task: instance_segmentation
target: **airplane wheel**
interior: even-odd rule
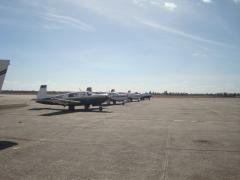
[[[75,106],[69,106],[69,111],[75,111]]]
[[[123,100],[122,105],[125,105],[125,102]]]
[[[99,111],[102,111],[103,109],[103,107],[101,106],[99,106]]]
[[[89,105],[85,105],[84,109],[87,111],[89,109]]]

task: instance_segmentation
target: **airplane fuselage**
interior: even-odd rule
[[[103,103],[108,100],[108,96],[100,96],[91,95],[93,96],[80,97],[76,97],[64,98],[65,101],[72,101],[74,106],[82,106],[87,105],[98,106],[102,104]],[[37,103],[53,105],[59,105],[59,100],[56,99],[56,97],[47,97],[49,98],[45,98],[36,100]],[[65,106],[64,103],[61,105]],[[66,105],[67,107],[67,104]]]
[[[118,101],[122,102],[123,101],[127,101],[128,99],[128,97],[126,93],[117,93],[113,92],[115,93],[109,93],[110,100],[113,101]]]
[[[59,95],[51,96],[46,95],[45,90],[46,90],[46,86],[41,86],[40,89],[38,97],[36,100],[37,103],[49,105],[57,105],[68,106],[70,111],[76,109],[73,107],[78,106],[85,106],[85,109],[88,109],[90,105],[95,106],[99,106],[99,109],[101,112],[102,108],[102,104],[109,99],[109,98],[108,94],[98,94],[90,92],[83,92],[85,91],[80,92],[68,93]]]
[[[139,93],[128,93],[128,99],[131,101],[135,100],[139,101],[141,98],[141,94]]]

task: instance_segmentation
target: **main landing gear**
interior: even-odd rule
[[[90,106],[91,105],[85,105],[84,107],[85,111],[88,111]]]
[[[69,111],[75,111],[75,106],[70,105],[69,107]]]
[[[88,111],[90,106],[91,105],[85,105],[84,107],[85,111]],[[102,106],[99,106],[99,110],[100,112],[104,109],[103,108]]]
[[[69,106],[68,107],[69,111],[75,111],[75,106],[71,105]],[[84,108],[85,111],[88,111],[90,106],[91,105],[85,105]],[[100,112],[104,109],[103,108],[102,106],[99,106],[99,110]]]

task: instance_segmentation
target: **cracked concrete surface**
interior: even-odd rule
[[[129,103],[124,106],[119,105],[106,107],[102,113],[96,110],[85,112],[79,107],[76,112],[70,113],[64,108],[60,106],[46,106],[37,104],[32,101],[33,96],[15,95],[0,95],[0,105],[25,104],[29,106],[14,106],[10,108],[0,108],[0,164],[0,179],[124,179],[191,180],[240,180],[240,99],[224,98],[158,98],[139,102]]]

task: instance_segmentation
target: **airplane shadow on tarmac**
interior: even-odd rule
[[[43,110],[62,110],[64,109],[56,108],[32,108],[28,110],[40,110],[38,111]]]
[[[87,110],[83,109],[77,109],[74,111],[69,111],[68,109],[64,109],[48,108],[33,108],[28,110],[54,110],[57,112],[53,112],[41,114],[38,116],[53,116],[67,114],[82,112],[87,112],[102,113],[113,113],[110,111],[104,111],[104,109],[103,107],[103,111],[99,111],[99,108],[92,108]]]
[[[14,146],[18,145],[18,143],[10,141],[0,141],[0,151],[11,147]]]
[[[104,107],[113,106],[124,106],[121,104],[103,104],[102,106]]]

